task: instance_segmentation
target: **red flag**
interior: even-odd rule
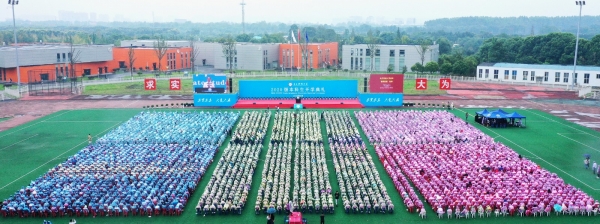
[[[144,86],[145,90],[156,90],[156,79],[144,79]]]
[[[423,78],[417,78],[416,81],[416,90],[426,90],[427,88],[427,79]]]

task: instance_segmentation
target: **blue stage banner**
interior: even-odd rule
[[[193,77],[193,85],[194,93],[225,93],[227,88],[227,79],[226,75],[204,74],[194,74]]]
[[[194,94],[194,106],[199,107],[231,107],[236,103],[237,103],[238,98],[237,94]]]
[[[386,93],[378,94],[373,94],[367,93],[365,94],[359,94],[359,99],[361,103],[362,104],[366,107],[399,107],[403,105],[403,94],[384,94]]]
[[[358,80],[239,80],[239,93],[240,97],[245,98],[283,97],[287,97],[290,98],[299,96],[302,97],[321,97],[344,98],[356,98],[358,91]]]

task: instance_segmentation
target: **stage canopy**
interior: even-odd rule
[[[497,119],[508,118],[507,115],[497,111],[493,111],[495,112],[486,113],[488,114],[483,114],[484,117],[489,118],[495,118]]]
[[[485,109],[482,111],[476,112],[476,114],[480,114],[481,115],[489,113],[490,112],[486,109]]]
[[[508,118],[526,118],[525,116],[521,115],[516,112],[514,112],[512,113],[507,115]]]

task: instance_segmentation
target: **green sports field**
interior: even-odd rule
[[[51,168],[77,152],[87,143],[87,135],[91,134],[96,138],[106,133],[142,110],[140,109],[102,109],[100,110],[68,110],[55,113],[5,131],[0,132],[0,195],[0,199],[5,199]],[[482,129],[485,133],[506,144],[519,153],[562,177],[567,182],[581,189],[595,198],[600,198],[600,181],[583,168],[583,154],[590,154],[593,160],[600,159],[600,149],[594,147],[600,144],[600,133],[537,110],[517,110],[521,114],[527,116],[527,128],[488,129],[473,123],[477,127]],[[477,223],[594,223],[599,217],[564,216],[556,217],[506,217],[465,220],[439,220],[430,209],[427,220],[421,220],[418,215],[405,212],[399,196],[379,161],[374,162],[396,206],[396,212],[392,214],[363,215],[345,214],[341,208],[337,206],[335,215],[326,215],[326,223],[432,223],[456,223],[460,222]],[[246,207],[242,215],[212,216],[203,217],[195,215],[194,207],[210,178],[203,178],[189,201],[183,216],[169,217],[119,217],[115,218],[97,217],[78,218],[78,223],[162,223],[167,224],[180,223],[266,223],[265,215],[255,215],[252,207]],[[263,167],[263,163],[259,162],[248,199],[247,205],[254,205]],[[42,218],[0,218],[0,223],[42,223]],[[325,146],[332,187],[337,190],[337,183],[328,145]],[[476,109],[457,109],[452,112],[464,120],[465,112],[469,111],[471,123]],[[319,223],[318,215],[305,215],[309,223]],[[55,223],[68,223],[68,218],[49,219]],[[214,162],[207,171],[207,175],[211,175],[216,165]],[[276,217],[276,223],[283,223],[283,214]],[[266,146],[260,155],[263,162],[266,154]],[[265,141],[269,140],[272,129],[268,130]],[[215,162],[219,159],[223,150],[216,155]],[[371,146],[370,153],[377,158]],[[324,123],[321,123],[323,133],[325,130]],[[269,125],[274,124],[272,119]]]

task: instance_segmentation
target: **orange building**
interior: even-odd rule
[[[330,42],[328,43],[309,43],[307,46],[308,58],[308,67],[316,69],[319,68],[335,67],[339,64],[338,55],[338,42]],[[300,44],[281,44],[279,50],[279,59],[280,65],[284,68],[297,68],[303,69],[304,60],[301,56],[301,52],[306,45],[301,46]]]
[[[162,66],[161,71],[168,71],[186,69],[191,69],[191,62],[190,58],[191,54],[191,47],[172,47],[167,50],[165,55],[161,61],[160,66]],[[147,47],[133,47],[135,60],[134,65],[133,63],[134,70],[158,70],[159,64],[155,49]],[[115,47],[113,50],[113,59],[109,64],[111,68],[115,69],[117,68],[128,69],[129,65],[129,47]]]
[[[70,46],[57,44],[55,45],[35,44],[33,45],[23,45],[18,48],[20,80],[23,83],[36,82],[44,80],[54,80],[58,78],[74,76],[79,77],[83,75],[98,75],[110,72],[108,62],[112,60],[112,45],[75,45],[73,52],[78,52],[77,62],[73,68],[69,65],[68,59],[71,52]],[[0,81],[17,83],[19,79],[16,67],[16,54],[14,46],[7,46],[5,47],[0,47],[0,74]]]

